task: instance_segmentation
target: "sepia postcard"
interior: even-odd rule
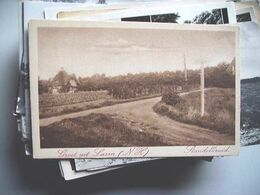
[[[150,10],[149,13],[152,17],[148,17],[152,19],[156,15],[157,20],[148,21],[151,22],[164,22],[167,20],[168,23],[178,23],[181,21],[191,21],[187,23],[200,23],[221,24],[225,23],[234,22],[234,10],[232,3],[218,3],[210,4],[203,2],[203,6],[196,4],[197,9],[194,8],[194,5],[190,6],[184,6],[176,5],[176,1],[175,3],[169,4],[167,2],[167,7],[160,4],[159,9],[157,4],[157,9],[151,9],[157,14],[153,14]],[[142,8],[147,14],[148,9],[153,8],[156,4],[152,3],[152,4],[141,3],[127,4],[128,3],[118,6],[113,5],[113,6],[86,7],[60,8],[51,8],[45,9],[45,19],[60,19],[79,20],[86,19],[94,14],[102,14],[101,11],[117,11],[121,8],[131,8],[135,7],[138,11],[138,17],[127,17],[123,12],[124,17],[120,20],[129,21],[143,21],[140,10],[141,6],[144,8]],[[75,166],[77,171],[84,170],[94,170],[103,169],[112,166],[116,166],[130,164],[142,161],[152,160],[158,158],[124,158],[122,159],[75,159]],[[175,13],[179,16],[174,21],[172,17],[164,17],[167,16],[174,15]],[[169,14],[168,6],[171,6],[171,14]],[[158,14],[158,10],[160,10],[160,14]],[[132,12],[128,13],[132,16]],[[144,18],[147,18],[145,15]]]
[[[170,24],[127,22],[104,22],[46,21],[32,20],[29,24],[30,81],[33,147],[33,158],[111,158],[144,157],[204,156],[237,155],[239,151],[240,103],[239,52],[239,28],[235,26],[180,25]]]

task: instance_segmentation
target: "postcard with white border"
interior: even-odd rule
[[[238,155],[239,151],[240,105],[239,48],[239,27],[222,25],[184,25],[153,23],[123,22],[51,21],[31,20],[29,26],[30,83],[31,101],[33,152],[34,158],[106,158],[151,157],[204,156]]]
[[[173,23],[183,24],[184,23],[193,23],[198,24],[202,23],[209,24],[221,24],[236,23],[236,18],[235,7],[233,2],[228,2],[226,3],[205,3],[185,5],[164,5],[147,7],[141,6],[137,8],[133,8],[125,9],[103,13],[99,13],[94,15],[81,15],[76,18],[71,16],[66,18],[58,17],[57,15],[57,19],[77,20],[102,21],[106,20],[115,21],[129,21],[150,22]]]
[[[119,169],[124,167],[125,166],[111,167],[102,170],[92,171],[90,172],[86,171],[82,171],[78,172],[74,170],[73,169],[71,164],[69,160],[60,160],[58,164],[60,169],[61,174],[65,181],[70,180],[78,179],[83,177],[87,177],[98,174],[104,173],[110,171]]]

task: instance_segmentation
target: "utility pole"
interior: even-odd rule
[[[201,116],[204,116],[205,110],[205,89],[204,91],[205,86],[205,82],[204,69],[204,64],[202,61],[201,68]]]
[[[187,73],[186,60],[185,53],[183,53],[184,69],[185,82],[185,86],[187,83]]]

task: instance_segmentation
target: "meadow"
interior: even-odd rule
[[[154,105],[153,110],[159,114],[184,123],[193,124],[202,127],[207,128],[221,132],[231,134],[235,134],[235,89],[227,88],[214,88],[205,91],[205,112],[204,116],[201,116],[201,105],[200,92],[196,92],[181,96],[176,96],[176,101],[173,106],[168,104],[170,103],[163,101],[163,100]]]
[[[243,82],[242,80],[241,89],[241,125],[240,123],[241,131],[241,145],[246,145],[259,144],[260,142],[260,89],[260,80],[259,78],[255,82],[252,78],[249,82]]]
[[[108,91],[104,90],[99,90],[101,91],[85,91],[74,93],[62,93],[52,94],[48,93],[42,94],[39,95],[39,103],[40,107],[49,107],[67,105],[74,104],[78,103],[94,101],[102,99],[110,99],[111,97],[110,95],[109,97]]]
[[[149,131],[140,131],[140,126],[138,125],[130,124],[129,121],[123,119],[115,115],[109,114],[93,113],[86,116],[70,119],[65,119],[61,121],[57,122],[45,127],[41,127],[41,148],[56,148],[63,147],[61,148],[72,147],[103,147],[108,146],[112,147],[123,146],[125,147],[130,146],[153,146],[168,145],[161,136],[154,134]]]

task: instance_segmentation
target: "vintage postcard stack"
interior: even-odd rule
[[[147,161],[154,161],[163,158],[186,157],[210,160],[214,157],[234,155],[239,155],[239,147],[260,143],[260,101],[260,31],[259,27],[260,9],[257,1],[237,2],[220,0],[210,1],[191,0],[185,1],[114,1],[73,1],[73,3],[60,2],[24,1],[20,2],[20,77],[15,114],[25,147],[25,153],[36,159],[57,159],[62,175],[66,181],[120,168]]]

